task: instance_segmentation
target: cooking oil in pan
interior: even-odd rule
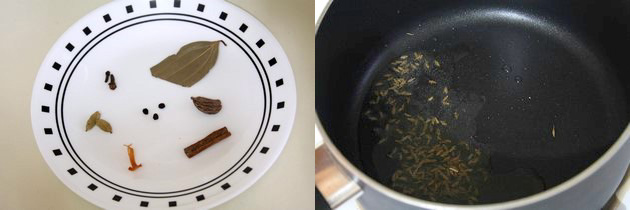
[[[387,183],[394,189],[405,194],[427,200],[446,203],[473,204],[478,202],[480,188],[488,178],[488,157],[479,146],[463,140],[474,134],[473,119],[481,107],[484,99],[474,94],[463,94],[450,88],[452,69],[446,68],[440,59],[423,52],[412,52],[400,56],[391,63],[387,72],[374,83],[368,105],[362,116],[374,124],[379,137],[378,144],[391,149],[386,156],[398,163]]]
[[[474,140],[477,116],[486,101],[485,97],[457,89],[452,83],[455,67],[451,64],[463,58],[458,54],[440,57],[424,52],[409,52],[393,60],[386,71],[382,72],[374,81],[362,114],[362,122],[373,131],[371,136],[376,142],[372,152],[376,174],[372,174],[382,183],[402,193],[421,199],[444,203],[461,204],[473,204],[499,202],[537,193],[547,188],[544,181],[535,169],[522,168],[506,171],[493,171],[493,166],[508,165],[502,157],[491,155],[486,145]],[[508,73],[512,70],[510,66],[503,66],[501,70]],[[523,79],[517,76],[514,82],[521,83]]]

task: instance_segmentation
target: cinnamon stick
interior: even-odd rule
[[[189,159],[193,157],[214,144],[230,136],[231,136],[231,134],[226,127],[217,130],[209,134],[209,135],[193,144],[185,148],[184,151],[186,155]]]

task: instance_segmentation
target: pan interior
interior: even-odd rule
[[[384,80],[384,75],[391,73],[390,63],[402,55],[421,52],[440,61],[442,71],[449,72],[435,80],[450,90],[451,109],[460,111],[459,120],[449,118],[449,127],[446,131],[447,135],[455,141],[465,142],[481,150],[486,158],[489,176],[479,190],[478,203],[493,203],[516,199],[540,192],[560,184],[583,170],[605,152],[616,139],[627,123],[626,100],[622,86],[618,78],[614,77],[616,71],[605,57],[574,31],[544,19],[510,10],[485,9],[464,11],[413,21],[401,30],[391,33],[380,46],[376,47],[371,55],[365,76],[368,85],[361,87],[363,95],[361,113],[379,106],[382,112],[392,111],[385,106],[369,104],[376,83]],[[394,141],[379,142],[385,134],[380,130],[387,123],[380,120],[375,122],[361,116],[358,125],[359,155],[363,171],[386,186],[391,186],[393,173],[400,167],[400,161],[387,156],[396,146]],[[424,106],[431,93],[426,91],[427,83],[417,83],[412,86],[409,107],[423,107],[433,113],[445,114],[444,108]],[[408,108],[413,115],[427,110]],[[426,81],[428,77],[418,76],[418,81]]]

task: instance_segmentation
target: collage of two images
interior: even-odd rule
[[[0,11],[0,41],[2,64],[0,91],[3,102],[0,124],[0,209],[315,209],[319,210],[442,209],[593,209],[622,210],[630,206],[630,183],[626,182],[630,160],[630,85],[625,53],[630,46],[630,4],[620,0],[599,3],[588,1],[523,1],[477,0],[453,2],[430,0],[256,0],[143,0],[51,1],[31,0],[6,2]]]

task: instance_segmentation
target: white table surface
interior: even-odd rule
[[[67,0],[63,1],[26,0],[22,1],[2,1],[0,8],[0,99],[0,198],[0,209],[99,209],[75,194],[59,181],[45,163],[38,150],[32,133],[30,117],[30,97],[35,76],[43,59],[51,46],[62,33],[77,20],[92,10],[109,1],[107,0]],[[280,157],[272,167],[259,181],[246,191],[216,209],[314,209],[314,192],[313,188],[314,172],[313,134],[314,115],[314,28],[313,23],[314,5],[312,0],[228,0],[236,5],[248,11],[264,23],[280,42],[289,58],[296,78],[298,102],[296,121],[289,141]]]

